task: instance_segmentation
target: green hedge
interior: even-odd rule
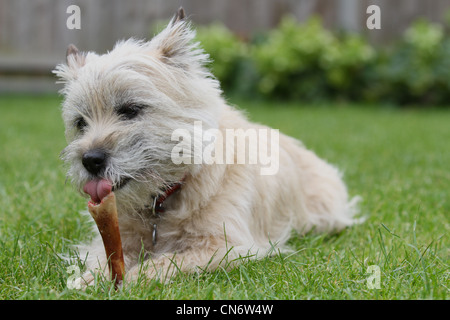
[[[221,24],[198,28],[197,37],[213,60],[211,68],[227,93],[288,100],[299,99],[306,101],[335,100],[343,100],[365,102],[383,101],[398,104],[434,105],[438,104],[447,105],[450,97],[450,38],[446,35],[442,26],[423,20],[413,23],[396,43],[388,48],[373,47],[364,37],[353,34],[335,34],[325,29],[320,19],[315,17],[300,25],[293,17],[285,17],[277,28],[266,33],[257,35],[249,42],[242,41]]]

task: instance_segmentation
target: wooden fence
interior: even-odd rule
[[[293,14],[300,22],[313,15],[321,16],[326,27],[335,30],[347,30],[364,33],[373,43],[385,43],[396,37],[413,21],[420,17],[424,17],[432,21],[442,22],[449,13],[450,0],[266,0],[37,0],[0,0],[0,92],[10,90],[11,76],[21,74],[38,76],[42,74],[47,74],[54,64],[63,59],[66,48],[69,43],[74,43],[81,49],[103,52],[111,48],[118,39],[131,37],[148,38],[152,36],[152,28],[171,17],[180,5],[184,7],[189,17],[197,24],[206,24],[219,20],[238,34],[245,37],[253,32],[266,30],[276,26],[285,14]],[[368,30],[366,26],[367,6],[375,4],[381,8],[381,30]],[[78,5],[81,10],[81,30],[68,30],[66,23],[70,15],[66,12],[69,5]]]

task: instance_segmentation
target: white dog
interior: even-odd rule
[[[241,261],[240,256],[258,258],[272,252],[274,247],[282,249],[292,230],[304,233],[313,230],[319,232],[337,231],[354,223],[355,201],[349,201],[346,188],[337,169],[320,159],[296,140],[248,121],[245,116],[224,101],[218,82],[205,67],[208,57],[194,40],[195,35],[181,8],[166,28],[149,42],[132,40],[119,42],[111,52],[100,56],[92,52],[82,53],[70,45],[67,54],[67,64],[58,65],[55,72],[64,83],[63,115],[68,143],[62,154],[69,167],[68,174],[74,185],[91,196],[91,201],[98,202],[111,190],[116,194],[127,279],[134,280],[141,270],[150,278],[182,271],[209,270],[222,266],[230,268]],[[98,236],[80,255],[88,254],[85,282],[93,282],[92,270],[105,270],[107,261],[101,240]],[[199,143],[201,148],[213,147],[213,161],[198,158]],[[227,138],[231,129],[245,134],[244,140],[237,137],[238,144]],[[276,163],[265,174],[268,164],[259,161],[263,153]],[[247,160],[239,161],[238,150],[246,151]],[[199,132],[209,137],[198,138]],[[274,133],[270,137],[260,132]],[[243,148],[245,141],[251,141]]]

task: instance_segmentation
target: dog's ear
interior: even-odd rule
[[[171,20],[165,30],[158,35],[162,36],[158,48],[163,58],[172,58],[183,52],[188,44],[188,43],[193,37],[189,34],[192,32],[186,22],[184,9],[180,7],[175,15]]]
[[[79,68],[83,66],[86,62],[85,58],[86,58],[85,54],[81,53],[80,52],[76,47],[75,45],[71,44],[70,44],[67,49],[66,54],[66,61],[67,65],[71,68]]]
[[[186,67],[193,64],[196,61],[202,64],[204,59],[208,57],[198,48],[198,43],[194,43],[195,33],[186,17],[184,9],[180,7],[177,12],[171,20],[166,28],[153,38],[150,42],[151,48],[156,50],[162,61],[173,66],[182,67]]]
[[[77,49],[75,45],[71,44],[67,47],[66,56],[66,64],[60,64],[52,71],[60,80],[60,82],[64,83],[69,81],[75,79],[77,74],[78,69],[85,65],[86,61],[86,54],[81,52]]]
[[[184,7],[180,7],[177,12],[175,18],[174,17],[175,22],[177,22],[185,19],[185,12],[183,8]]]

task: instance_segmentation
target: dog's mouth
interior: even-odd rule
[[[117,191],[124,187],[131,179],[132,178],[126,177],[124,178],[123,178],[116,184],[112,187],[112,191]]]
[[[106,179],[98,179],[90,180],[84,185],[83,190],[86,194],[88,194],[91,198],[90,202],[95,204],[99,204],[103,199],[105,197],[109,194],[114,191],[114,192],[119,190],[125,186],[131,179],[129,178],[122,178],[119,182],[113,185],[112,182]]]

